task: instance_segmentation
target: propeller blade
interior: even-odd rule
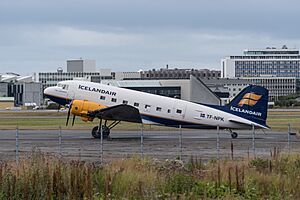
[[[67,116],[66,126],[68,126],[69,119],[72,106],[72,101],[69,106],[69,108]]]
[[[73,115],[72,126],[74,125],[76,115]]]

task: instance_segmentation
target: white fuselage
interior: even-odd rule
[[[45,89],[44,93],[48,96],[52,96],[58,99],[77,100],[85,100],[97,103],[108,107],[123,104],[127,104],[136,107],[139,111],[142,117],[143,123],[154,124],[170,125],[173,123],[178,125],[182,124],[199,126],[199,128],[216,127],[232,129],[249,129],[252,124],[257,127],[261,127],[262,126],[249,120],[227,112],[203,105],[190,102],[183,100],[156,95],[138,91],[110,86],[97,83],[78,81],[61,81],[59,85],[67,85],[67,87],[56,86]],[[237,121],[242,123],[238,124],[231,121]]]

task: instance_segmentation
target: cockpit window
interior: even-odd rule
[[[59,87],[65,90],[68,90],[69,85],[65,84],[61,84],[59,83],[58,82],[57,87]]]

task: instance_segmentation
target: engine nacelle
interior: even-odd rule
[[[74,115],[79,116],[81,117],[83,121],[87,122],[88,121],[93,121],[94,118],[88,116],[88,114],[89,112],[101,109],[106,108],[106,106],[93,102],[85,100],[74,100],[72,103],[71,113]]]

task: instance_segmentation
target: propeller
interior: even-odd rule
[[[73,101],[69,104],[69,108],[67,116],[66,126],[68,126],[69,119],[72,107],[72,105]]]
[[[61,105],[59,103],[57,112],[59,112],[61,108]]]
[[[73,115],[72,126],[74,126],[75,118],[77,116]]]

